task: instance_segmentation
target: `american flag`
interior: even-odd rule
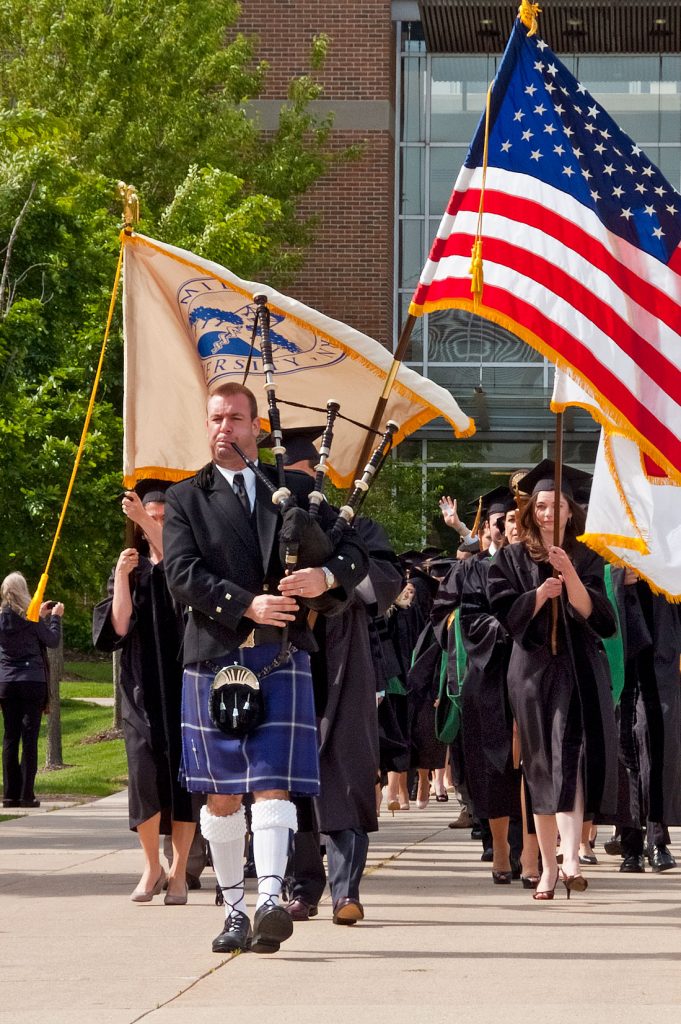
[[[560,61],[541,38],[532,36],[518,19],[498,71],[491,96],[488,156],[481,235],[485,290],[475,312],[511,330],[573,376],[607,411],[610,419],[651,458],[681,482],[681,197],[657,168]],[[454,306],[474,310],[469,269],[483,184],[484,114],[454,189],[409,309],[413,315]]]

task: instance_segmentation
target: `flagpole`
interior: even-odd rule
[[[359,456],[354,474],[356,478],[361,477],[363,469],[368,459],[372,446],[374,433],[378,433],[387,404],[389,396],[400,366],[404,358],[417,318],[410,313],[406,319],[400,334],[392,365],[386,379],[380,396],[377,402],[364,443]]]
[[[553,546],[560,547],[560,505],[562,486],[563,449],[563,413],[559,411],[556,415],[554,465],[554,512],[553,535]],[[552,600],[552,610],[551,647],[553,656],[558,653],[557,629],[558,623],[558,606],[559,598],[555,596]],[[554,569],[553,576],[556,577],[560,574]]]

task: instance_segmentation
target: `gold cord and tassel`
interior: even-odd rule
[[[484,286],[484,279],[482,245],[483,239],[482,230],[489,143],[491,98],[493,81],[488,88],[486,104],[482,180],[476,234],[471,253],[471,262],[468,273],[471,277],[471,291],[473,298],[473,308],[476,313],[481,303]],[[522,0],[518,12],[518,17],[528,29],[528,37],[536,34],[538,30],[538,19],[541,9],[538,3],[533,3],[528,0]]]
[[[26,613],[27,620],[38,622],[49,576],[49,571],[60,535],[85,445],[93,412],[96,395],[103,368],[103,363],[117,297],[122,268],[124,246],[122,238],[110,301],[106,326],[95,377],[91,392],[87,411],[66,494],[46,566]],[[133,225],[139,217],[139,200],[133,187],[119,181],[118,190],[124,205],[124,223],[123,234],[131,234]]]
[[[484,284],[483,259],[482,253],[483,241],[482,231],[484,207],[484,200],[488,159],[491,98],[493,81],[488,88],[486,106],[482,177],[476,234],[472,249],[469,273],[472,277],[471,286],[471,291],[473,298],[474,312],[476,312],[482,300]]]

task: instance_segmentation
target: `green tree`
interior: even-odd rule
[[[257,59],[257,42],[233,32],[240,5],[230,0],[199,3],[134,0],[0,0],[0,443],[4,455],[0,485],[0,573],[21,568],[34,585],[45,562],[68,480],[100,349],[116,262],[118,206],[116,180],[133,182],[142,196],[143,231],[225,263],[240,276],[264,278],[279,288],[287,285],[301,261],[315,225],[298,216],[298,200],[333,160],[328,144],[331,119],[314,119],[308,106],[321,92],[313,76],[329,42],[322,37],[314,43],[310,73],[293,79],[277,132],[263,133],[247,108],[262,88],[268,67]],[[50,590],[69,604],[65,624],[67,643],[85,642],[92,603],[100,592],[123,537],[117,500],[121,473],[122,341],[116,316],[93,425],[50,578]]]
[[[472,500],[482,489],[486,490],[495,484],[488,484],[488,475],[453,464],[446,468],[429,469],[426,473],[421,463],[388,459],[382,468],[362,507],[362,514],[374,518],[384,526],[394,549],[398,553],[408,550],[420,550],[426,546],[435,546],[450,554],[454,553],[459,542],[458,534],[443,525],[438,503],[443,493],[458,496],[463,510],[468,500]],[[328,501],[338,506],[343,504],[348,493],[327,485]],[[468,516],[462,511],[462,518],[468,518],[468,526],[472,525],[474,514]]]

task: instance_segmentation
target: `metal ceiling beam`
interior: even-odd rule
[[[556,53],[681,53],[681,0],[570,0],[545,0],[539,19],[541,35]],[[418,4],[428,51],[435,53],[501,53],[510,34],[517,13],[518,3],[510,0],[420,0]]]

